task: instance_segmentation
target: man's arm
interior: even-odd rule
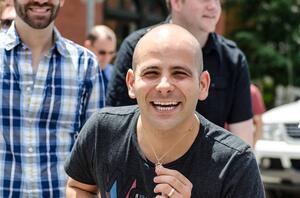
[[[229,130],[230,131],[234,134],[238,136],[242,139],[252,147],[253,147],[253,134],[254,130],[253,121],[254,120],[250,119],[245,121],[229,124],[228,126]]]
[[[69,177],[66,188],[66,193],[67,197],[96,197],[98,191],[96,186],[97,180],[95,177],[96,173],[94,166],[95,159],[94,159],[96,140],[95,133],[97,130],[98,122],[99,114],[100,113],[94,113],[87,121],[84,125],[79,134],[73,147],[71,153],[67,157],[65,161],[64,168],[66,173]],[[100,190],[102,186],[98,186]]]
[[[231,165],[226,164],[226,173],[222,175],[226,178],[224,178],[223,185],[222,189],[224,194],[220,195],[220,197],[233,198],[239,197],[248,198],[265,198],[264,189],[263,183],[261,177],[254,153],[253,154],[252,149],[249,148],[246,150],[243,149],[239,151],[236,151],[235,156],[231,158],[228,162]]]
[[[93,197],[97,197],[98,190],[96,186],[97,185],[91,185],[83,183],[80,182],[75,180],[70,177],[69,177],[66,188],[66,197],[74,198],[79,197],[77,198],[86,197],[84,198]],[[100,196],[100,193],[99,194]]]
[[[253,143],[254,141],[254,147],[256,143],[261,137],[262,135],[262,129],[263,125],[262,116],[261,114],[256,114],[258,115],[254,115],[253,118],[254,125],[255,125],[254,139]]]
[[[233,102],[231,111],[228,121],[227,119],[229,131],[238,136],[252,147],[253,147],[253,137],[254,129],[252,117],[253,117],[251,100],[250,87],[250,76],[249,72],[248,65],[245,55],[240,51],[239,60],[235,63],[237,68],[237,77],[235,81],[235,92],[233,96]]]

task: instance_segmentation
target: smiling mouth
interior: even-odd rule
[[[213,19],[217,18],[216,17],[216,15],[203,15],[204,18]]]
[[[179,106],[180,102],[151,102],[152,106],[159,111],[169,111],[173,110],[177,107]]]
[[[217,18],[214,16],[204,16],[204,18],[213,19]]]
[[[40,7],[33,7],[28,9],[32,12],[43,14],[41,13],[46,13],[50,11],[50,8]]]

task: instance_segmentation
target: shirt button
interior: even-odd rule
[[[31,147],[29,147],[28,150],[29,153],[32,153],[33,152],[33,148]]]

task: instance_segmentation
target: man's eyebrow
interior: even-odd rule
[[[159,67],[154,65],[152,66],[142,66],[141,71],[142,72],[147,70],[158,69],[159,69]]]

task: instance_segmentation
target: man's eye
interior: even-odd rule
[[[187,76],[189,75],[185,72],[181,71],[176,71],[172,73],[174,74],[172,75],[182,77]]]
[[[148,72],[144,72],[142,76],[149,77],[154,77],[160,74],[156,71],[146,71]]]

